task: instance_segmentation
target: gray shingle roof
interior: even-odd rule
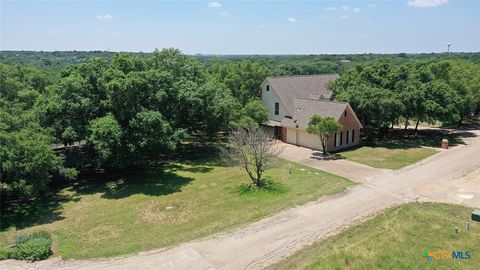
[[[296,98],[294,100],[294,106],[293,119],[284,118],[281,125],[292,127],[296,127],[297,124],[299,128],[304,129],[308,127],[308,123],[312,115],[316,114],[325,117],[332,117],[338,121],[347,107],[348,107],[348,103],[335,101],[312,99]]]
[[[294,98],[324,99],[330,99],[332,92],[326,88],[326,83],[335,80],[340,76],[337,74],[326,74],[324,75],[313,75],[291,76],[267,77],[268,82],[275,90],[277,94],[289,111],[293,113],[294,105]]]

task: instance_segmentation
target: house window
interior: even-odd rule
[[[266,91],[269,91],[270,90],[269,85],[266,85]]]
[[[345,118],[347,115],[347,111],[345,109],[344,114]]]
[[[341,145],[342,135],[341,131],[340,133],[335,133],[335,145],[336,147]]]
[[[279,115],[279,104],[277,101],[275,104],[275,115]]]
[[[348,129],[346,135],[347,135],[346,138],[346,144],[349,144],[350,138],[350,132]]]
[[[343,139],[343,134],[344,133],[340,132],[340,139],[339,144],[341,147]]]
[[[352,131],[351,143],[353,143],[355,138],[355,131],[353,128]]]

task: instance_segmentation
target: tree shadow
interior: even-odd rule
[[[118,199],[128,197],[135,194],[142,194],[152,196],[161,196],[179,192],[195,178],[181,175],[182,172],[195,173],[208,173],[214,168],[208,164],[208,161],[192,161],[185,163],[186,165],[175,163],[165,164],[147,168],[132,170],[114,174],[102,171],[91,173],[87,175],[83,175],[79,181],[71,189],[78,195],[84,195],[98,193],[102,193],[101,198],[114,199]]]
[[[374,147],[382,147],[390,149],[407,149],[423,147],[427,147],[440,148],[442,144],[442,139],[448,139],[450,147],[466,144],[462,138],[475,137],[475,133],[465,130],[458,130],[434,129],[425,129],[416,131],[412,130],[404,130],[394,129],[384,136],[380,138],[376,138],[371,142],[364,145]]]
[[[67,202],[80,200],[76,196],[61,194],[55,194],[41,198],[18,201],[10,201],[2,208],[0,220],[0,230],[5,230],[14,227],[17,229],[21,229],[33,226],[52,223],[64,219],[62,212],[62,205]]]
[[[344,159],[346,158],[341,155],[341,154],[336,153],[324,155],[322,151],[316,151],[312,153],[311,159],[322,160],[327,161]],[[353,148],[349,148],[349,150],[351,149]]]
[[[96,194],[100,193],[102,198],[111,199],[119,199],[128,197],[135,194],[143,194],[151,196],[162,196],[179,192],[195,178],[181,175],[182,172],[193,173],[193,174],[210,172],[214,166],[219,164],[217,160],[213,158],[193,160],[180,163],[174,163],[164,164],[152,167],[138,168],[127,171],[116,173],[109,172],[101,169],[94,170],[94,169],[82,172],[74,183],[70,182],[56,188],[67,192],[55,192],[41,199],[34,199],[23,201],[17,201],[11,200],[6,203],[6,206],[1,209],[0,226],[0,230],[5,230],[11,227],[21,229],[37,225],[48,224],[65,218],[62,214],[62,208],[63,204],[73,201],[78,201],[82,195]]]

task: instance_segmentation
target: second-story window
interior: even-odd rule
[[[279,104],[277,101],[275,104],[275,115],[279,115]]]
[[[270,89],[269,85],[266,85],[266,91],[269,91]]]

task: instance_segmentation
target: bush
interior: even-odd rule
[[[41,260],[48,258],[51,254],[51,240],[43,238],[35,238],[21,244],[13,248],[11,257],[15,259],[24,260],[34,261]]]
[[[11,254],[11,249],[9,248],[1,248],[0,246],[0,260],[5,260],[10,258]]]
[[[32,261],[41,260],[48,258],[52,253],[51,248],[52,239],[50,233],[43,231],[31,233],[21,233],[16,236],[15,241],[15,245],[12,249],[8,250],[8,257],[21,260],[28,260]]]

